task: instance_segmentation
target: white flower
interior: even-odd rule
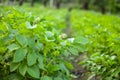
[[[62,42],[60,42],[61,46],[66,46],[67,42],[66,44],[66,41]]]
[[[33,29],[37,27],[36,23],[35,25],[31,25],[30,22],[27,21],[26,24],[27,29]]]
[[[75,39],[76,38],[68,38],[68,42],[73,43]]]
[[[61,34],[59,37],[63,39],[67,37],[67,35],[65,34]]]

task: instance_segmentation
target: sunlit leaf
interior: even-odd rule
[[[65,61],[65,65],[70,69],[74,69],[73,65],[72,64],[72,63]]]

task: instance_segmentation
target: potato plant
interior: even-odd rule
[[[119,38],[120,34],[119,35],[120,30],[119,25],[120,27],[120,21],[119,16],[111,15],[109,14],[103,15],[99,13],[92,11],[85,11],[74,9],[71,11],[70,20],[70,24],[69,24],[72,29],[72,31],[71,38],[67,38],[67,35],[61,32],[62,31],[66,28],[66,22],[67,10],[63,9],[57,10],[55,9],[51,10],[46,8],[40,7],[28,8],[27,6],[11,8],[11,7],[0,6],[0,73],[0,79],[5,80],[13,80],[11,79],[20,80],[72,80],[75,76],[71,74],[71,70],[75,68],[73,66],[70,62],[70,57],[76,56],[76,57],[72,59],[75,59],[80,56],[78,56],[78,52],[83,54],[83,55],[87,56],[81,65],[85,66],[85,67],[88,71],[88,76],[90,77],[84,76],[86,77],[90,80],[94,78],[97,80],[119,80],[120,70],[119,68],[120,64],[120,54],[119,56],[120,50],[120,41],[119,43],[120,37]]]
[[[119,43],[120,37],[120,33],[119,35],[120,27],[119,29],[120,23],[120,18],[118,16],[112,15],[102,15],[98,13],[92,12],[88,12],[86,11],[82,12],[75,10],[71,13],[75,15],[72,15],[72,21],[74,25],[74,26],[73,30],[75,31],[74,34],[75,35],[77,36],[79,34],[85,36],[89,39],[89,44],[85,47],[87,47],[87,54],[88,58],[83,62],[85,64],[83,64],[88,71],[90,76],[89,75],[88,80],[90,80],[94,78],[96,78],[96,80],[119,80],[120,78],[119,79],[120,72],[119,67],[120,63],[119,62],[120,57],[119,51],[120,53],[120,41]],[[78,12],[80,13],[82,14],[78,14]]]
[[[0,73],[0,79],[5,80],[13,80],[11,79],[18,80],[71,80],[73,76],[72,75],[70,72],[70,70],[74,68],[72,64],[65,59],[68,58],[69,55],[78,55],[79,47],[83,47],[82,42],[82,40],[78,40],[83,38],[68,38],[67,39],[66,34],[60,34],[58,30],[55,29],[55,28],[48,24],[47,25],[44,23],[48,21],[45,18],[37,16],[33,16],[33,14],[27,12],[25,13],[20,10],[18,10],[14,8],[8,8],[4,7],[3,9],[0,9],[2,12],[0,15],[0,62]],[[78,47],[74,46],[77,45]]]

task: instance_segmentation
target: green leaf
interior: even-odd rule
[[[16,36],[16,39],[21,46],[26,47],[27,45],[27,39],[24,35],[20,35],[20,34]]]
[[[27,70],[27,66],[25,62],[24,62],[19,66],[19,70],[20,74],[24,76]]]
[[[63,79],[59,77],[55,77],[57,78],[54,78],[54,80],[63,80]]]
[[[51,77],[47,76],[42,76],[40,80],[53,80]]]
[[[71,53],[67,51],[69,50],[65,50],[61,53],[65,56],[68,57],[70,54]]]
[[[66,67],[64,63],[60,63],[59,66],[62,71],[62,72],[66,72],[67,75],[69,75],[69,71]]]
[[[37,44],[37,48],[40,50],[42,50],[44,46],[43,45],[42,43],[38,42]]]
[[[48,31],[46,31],[46,35],[45,39],[48,43],[49,42],[55,41],[54,34],[52,32]]]
[[[52,64],[48,66],[49,71],[51,72],[60,70],[60,68],[58,64],[53,64],[55,65]]]
[[[119,75],[120,71],[120,70],[119,66],[118,68],[115,68],[114,72],[110,75],[115,76]]]
[[[21,77],[22,76],[16,73],[10,73],[10,74],[4,77],[5,78],[1,80],[25,80],[23,79],[25,78]]]
[[[3,58],[4,57],[0,55],[0,63],[1,61]]]
[[[76,50],[80,52],[84,52],[88,49],[84,47],[86,46],[78,44],[73,47],[76,49],[78,49]]]
[[[82,36],[77,38],[76,37],[75,42],[85,45],[90,41],[88,39]]]
[[[46,70],[44,67],[44,65],[43,60],[44,60],[42,55],[39,55],[38,58],[38,65],[40,69],[45,70]]]
[[[27,68],[27,72],[30,76],[35,78],[39,78],[40,74],[40,72],[38,66],[34,65],[35,66],[31,66]]]
[[[13,62],[18,62],[22,61],[25,57],[27,53],[27,49],[20,49],[16,50],[16,51],[13,58]]]
[[[19,67],[20,63],[11,63],[10,66],[10,72],[13,72],[14,71]]]
[[[29,37],[27,38],[28,40],[28,44],[30,48],[35,49],[35,44],[33,39]]]
[[[12,44],[11,44],[7,47],[9,51],[10,52],[11,52],[20,48],[20,46],[14,43]]]
[[[0,30],[0,34],[4,34],[4,31]]]
[[[72,78],[78,78],[76,75],[72,74],[69,76]]]
[[[31,52],[33,53],[29,53],[27,56],[27,62],[28,66],[30,66],[36,63],[37,58],[38,58],[35,52]]]
[[[73,69],[74,69],[73,65],[70,63],[66,61],[64,62],[67,67],[72,70]]]
[[[49,38],[54,36],[54,34],[50,31],[46,31],[46,36]]]
[[[97,53],[93,53],[91,56],[91,58],[98,57],[100,57],[100,53],[96,52]]]
[[[69,49],[68,49],[70,53],[74,55],[78,55],[78,50],[75,48],[70,47]]]

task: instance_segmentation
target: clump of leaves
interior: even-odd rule
[[[78,39],[71,38],[65,39],[62,38],[63,34],[60,35],[56,29],[52,27],[44,27],[43,22],[44,24],[44,21],[38,17],[34,17],[33,15],[21,12],[15,9],[11,9],[6,13],[8,14],[3,13],[1,17],[2,17],[0,21],[1,25],[0,31],[1,31],[0,35],[2,35],[0,38],[0,44],[1,42],[0,51],[0,71],[4,73],[0,73],[0,78],[4,80],[11,80],[12,77],[12,79],[23,80],[31,80],[29,79],[36,80],[71,80],[71,74],[69,70],[69,69],[73,69],[73,68],[72,64],[64,59],[64,58],[69,56],[70,55],[78,55],[79,47],[75,47],[75,45],[82,47],[83,45],[82,46],[81,42],[77,42]]]
[[[90,75],[88,79],[89,80],[91,80],[94,76],[97,80],[98,75],[100,78],[101,79],[106,80],[110,79],[108,80],[119,80],[119,76],[120,70],[117,58],[117,57],[118,56],[114,55],[101,54],[98,52],[93,54],[89,57],[91,58],[89,58],[84,61],[80,63],[81,65],[81,63],[84,64],[84,65],[87,69],[88,70],[90,71]]]

